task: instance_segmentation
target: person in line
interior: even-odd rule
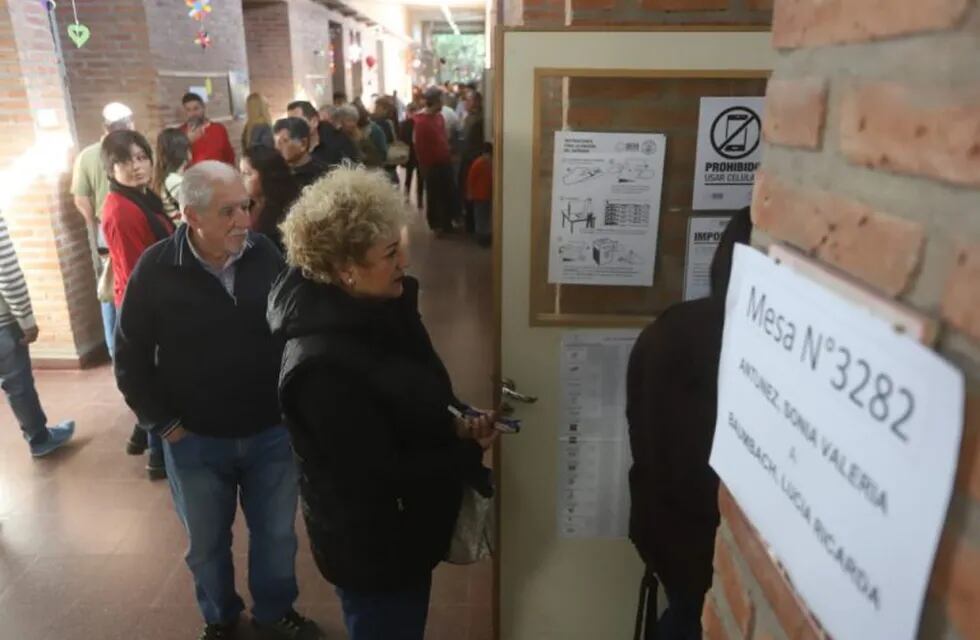
[[[416,207],[421,211],[423,207],[424,184],[415,148],[414,133],[414,117],[419,108],[417,103],[412,103],[406,107],[407,117],[401,122],[399,130],[399,139],[409,146],[409,160],[405,167],[405,198],[411,200],[411,191],[413,176],[417,176],[416,187]]]
[[[329,167],[313,157],[310,152],[310,129],[307,123],[303,118],[289,117],[278,120],[275,124],[274,131],[276,148],[290,168],[296,182],[301,189],[313,183],[328,171]]]
[[[174,224],[180,224],[179,192],[183,174],[190,162],[190,142],[186,135],[181,130],[174,128],[167,128],[160,132],[157,138],[155,163],[152,184],[153,191],[161,198],[164,208],[164,212]]]
[[[399,98],[397,89],[392,92],[391,99],[395,109],[395,119],[396,123],[402,122],[406,116],[406,104]]]
[[[246,100],[246,112],[247,116],[242,135],[242,151],[246,150],[253,146],[265,146],[271,149],[275,146],[272,129],[272,120],[266,100],[260,93],[251,93]]]
[[[276,245],[280,252],[284,252],[279,225],[285,217],[289,207],[299,196],[300,190],[286,162],[278,151],[262,146],[255,146],[246,150],[240,162],[240,168],[246,192],[251,200],[250,212],[251,222],[250,227],[252,231],[265,235]]]
[[[483,143],[483,153],[471,163],[468,174],[466,187],[467,197],[474,212],[474,230],[477,242],[482,246],[487,247],[491,246],[492,230],[492,185],[493,175],[492,152],[492,143]]]
[[[387,151],[398,139],[398,122],[397,111],[394,101],[389,96],[379,96],[375,102],[372,120],[383,132],[386,144],[386,160],[384,169],[393,183],[399,185],[397,166],[387,163]]]
[[[316,564],[325,578],[337,587],[350,640],[423,640],[433,569],[447,554],[465,484],[489,494],[489,476],[481,461],[495,434],[492,414],[465,421],[453,419],[448,407],[459,407],[449,375],[434,349],[418,311],[419,282],[406,275],[405,207],[399,191],[382,173],[344,166],[305,191],[282,226],[290,268],[272,289],[268,318],[274,334],[287,341],[280,378],[280,399],[299,463],[303,510]]]
[[[329,120],[321,120],[320,114],[309,101],[295,101],[290,103],[287,108],[287,116],[305,119],[309,127],[311,140],[310,145],[312,156],[321,163],[329,167],[337,166],[345,161],[357,161],[358,155],[357,149],[347,136],[343,135]]]
[[[0,384],[32,456],[36,458],[47,456],[67,443],[74,436],[75,424],[71,419],[50,427],[36,390],[29,350],[29,345],[35,342],[40,334],[34,317],[28,290],[4,217],[0,213]]]
[[[627,414],[633,461],[629,474],[631,496],[630,537],[646,566],[645,586],[655,595],[658,581],[664,586],[669,605],[657,622],[654,597],[648,610],[648,636],[663,640],[701,640],[700,618],[705,596],[712,583],[714,542],[720,514],[717,505],[718,479],[708,463],[716,420],[718,368],[721,350],[726,297],[735,243],[749,244],[752,226],[748,207],[734,216],[725,230],[711,266],[711,295],[707,298],[682,303],[669,308],[642,332],[630,356],[627,378]]]
[[[334,107],[340,107],[344,106],[348,104],[348,97],[346,93],[341,91],[333,93],[332,99]]]
[[[372,119],[369,113],[360,100],[356,100],[351,104],[358,111],[358,120],[357,125],[360,131],[359,146],[362,164],[368,168],[384,170],[386,164],[388,144],[384,131]]]
[[[446,130],[446,136],[449,143],[451,152],[454,156],[458,156],[460,140],[460,130],[461,126],[460,119],[457,115],[455,109],[457,102],[454,95],[449,91],[443,91],[436,86],[431,93],[439,92],[441,103],[440,111],[443,117]]]
[[[149,188],[152,175],[152,151],[146,139],[139,132],[124,130],[109,134],[102,142],[102,156],[105,170],[110,177],[110,192],[106,199],[103,210],[102,229],[108,245],[113,279],[114,305],[119,309],[130,277],[139,259],[147,248],[171,235],[175,228],[164,212],[164,206],[159,196]],[[148,449],[149,454],[146,470],[151,481],[166,478],[166,468],[160,438],[150,435],[136,425],[127,445],[127,454],[140,455]]]
[[[306,640],[321,637],[316,626],[293,609],[298,593],[295,569],[297,543],[294,526],[297,503],[297,474],[287,430],[282,426],[276,391],[283,343],[272,336],[264,318],[271,285],[284,268],[282,256],[269,239],[249,232],[248,197],[238,171],[222,162],[206,161],[186,171],[180,197],[184,223],[172,237],[148,250],[133,271],[120,314],[115,373],[119,388],[145,428],[163,439],[173,501],[190,539],[185,559],[193,576],[198,604],[206,623],[200,640],[227,640],[234,637],[244,605],[235,588],[232,554],[232,526],[240,499],[249,530],[249,586],[254,602],[252,621],[267,637],[286,640]]]
[[[235,153],[231,145],[227,131],[222,124],[210,121],[207,117],[204,100],[199,95],[189,92],[182,97],[182,103],[186,118],[185,122],[180,129],[187,135],[192,145],[192,157],[191,166],[206,160],[217,160],[234,166],[236,161]]]
[[[477,91],[469,89],[465,103],[466,118],[463,122],[460,155],[459,189],[463,196],[465,209],[464,214],[464,219],[466,231],[471,234],[475,232],[474,219],[474,208],[472,204],[475,200],[466,193],[467,184],[470,165],[484,153],[485,138],[483,112],[483,102],[482,95]]]
[[[85,219],[89,232],[90,243],[93,247],[93,260],[97,279],[101,278],[106,268],[108,259],[108,250],[101,228],[101,214],[105,200],[109,192],[109,179],[103,164],[101,154],[101,145],[106,135],[119,130],[136,130],[131,109],[120,103],[110,103],[105,106],[102,112],[104,134],[99,141],[88,146],[80,152],[75,161],[70,191],[73,196],[75,206]],[[116,308],[112,298],[100,299],[105,341],[111,359],[114,352],[114,336],[116,321]]]
[[[426,214],[429,227],[438,235],[452,232],[458,212],[457,204],[458,200],[452,168],[452,160],[442,113],[442,91],[436,87],[429,90],[425,93],[426,108],[415,115],[414,134],[415,148],[421,175],[425,182],[426,202]]]

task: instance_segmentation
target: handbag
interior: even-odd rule
[[[492,555],[494,546],[495,518],[494,502],[492,497],[485,497],[468,485],[463,488],[462,500],[446,561],[455,564],[472,564]]]
[[[386,164],[389,166],[403,165],[408,163],[410,156],[410,150],[408,145],[404,141],[396,140],[388,146]]]

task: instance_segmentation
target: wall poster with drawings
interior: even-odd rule
[[[555,135],[555,145],[548,283],[619,286],[652,286],[664,171],[666,135],[644,133],[601,133],[558,131]]]

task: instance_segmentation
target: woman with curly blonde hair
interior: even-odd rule
[[[423,640],[433,569],[447,554],[465,484],[489,495],[489,475],[481,463],[484,449],[493,441],[495,414],[464,420],[453,418],[449,408],[466,409],[456,398],[446,369],[435,351],[418,312],[418,282],[406,274],[405,206],[399,191],[383,173],[342,166],[304,191],[281,226],[290,266],[273,289],[268,311],[271,330],[286,341],[280,380],[280,399],[301,469],[301,495],[314,557],[323,576],[338,588],[350,640]]]

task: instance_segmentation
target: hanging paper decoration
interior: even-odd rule
[[[90,28],[79,22],[75,0],[72,0],[72,6],[74,17],[74,24],[67,25],[67,33],[70,39],[75,43],[77,48],[81,48],[89,39],[91,35]]]
[[[211,39],[207,31],[202,30],[197,32],[197,35],[194,42],[203,49],[207,49],[211,44]]]
[[[369,69],[373,69],[376,63],[376,60],[374,56],[369,55],[365,57],[365,62],[368,68]]]
[[[212,8],[209,0],[185,0],[186,4],[190,9],[188,14],[192,19],[203,22],[207,14],[212,13]]]
[[[40,0],[40,5],[41,3],[42,8],[48,11],[53,11],[57,6],[55,0]]]
[[[213,86],[212,81],[210,77],[208,77],[205,81],[205,88],[209,98],[213,93]]]

